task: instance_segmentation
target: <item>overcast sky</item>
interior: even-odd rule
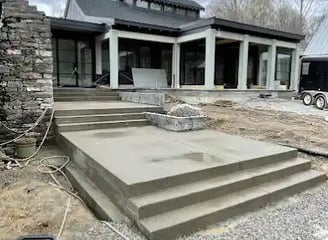
[[[56,14],[54,15],[58,15],[60,11],[60,9],[64,9],[65,8],[66,0],[29,0],[29,1],[31,5],[35,5],[37,6],[39,10],[43,11],[48,15],[50,16]],[[209,0],[195,0],[205,6],[207,2],[211,1]]]

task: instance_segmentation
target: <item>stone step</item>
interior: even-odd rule
[[[56,117],[61,116],[68,116],[89,115],[95,115],[110,114],[131,113],[155,112],[159,112],[163,111],[163,107],[158,107],[150,106],[148,107],[140,107],[114,108],[110,108],[92,109],[88,109],[68,110],[56,110],[55,115]]]
[[[146,119],[138,119],[134,120],[130,120],[112,121],[97,122],[81,123],[61,124],[57,124],[57,129],[59,132],[76,131],[83,131],[87,130],[104,129],[113,128],[130,127],[134,127],[145,126],[150,125],[150,122]]]
[[[310,170],[298,173],[249,188],[229,194],[207,201],[195,204],[165,213],[141,220],[136,222],[143,231],[153,240],[171,240],[180,235],[185,234],[233,216],[264,206],[268,203],[298,192],[307,188],[311,187],[325,179],[325,175],[316,171]]]
[[[201,181],[175,187],[156,192],[130,198],[130,203],[128,207],[136,217],[140,219],[149,217],[179,208],[214,198],[236,191],[254,186],[259,184],[277,179],[299,172],[311,169],[311,162],[307,160],[295,158],[289,160],[250,169],[238,171],[231,174],[223,175]]]
[[[109,121],[128,120],[144,119],[145,117],[143,113],[123,113],[119,114],[109,114],[89,115],[68,116],[57,116],[55,119],[56,124],[78,123],[95,122]]]
[[[65,167],[65,172],[70,181],[76,190],[78,191],[79,195],[84,201],[91,210],[92,208],[94,213],[96,217],[102,220],[120,222],[126,219],[124,216],[109,199],[106,195],[83,174],[75,164],[71,163]]]
[[[115,101],[120,100],[120,97],[118,96],[91,96],[87,95],[85,96],[73,96],[55,97],[55,102],[65,102],[82,101]]]

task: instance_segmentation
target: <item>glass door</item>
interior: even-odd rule
[[[64,87],[92,87],[94,83],[93,80],[93,48],[90,46],[92,45],[90,41],[80,41],[69,39],[56,39],[55,43],[55,47],[56,51],[54,54],[54,66],[57,79],[57,86]]]
[[[76,41],[72,40],[64,39],[58,39],[58,55],[57,59],[58,67],[58,71],[57,75],[58,79],[58,85],[62,87],[77,87],[78,85],[78,68],[76,58]]]

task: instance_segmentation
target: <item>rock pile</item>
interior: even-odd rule
[[[190,117],[201,116],[205,116],[205,115],[200,108],[195,107],[188,104],[179,104],[173,107],[172,107],[168,113],[168,115],[178,117]]]

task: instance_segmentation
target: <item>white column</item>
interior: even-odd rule
[[[176,43],[173,44],[172,53],[172,84],[171,88],[180,88],[180,44]]]
[[[119,59],[118,40],[118,32],[115,30],[110,30],[109,33],[110,38],[109,42],[110,62],[110,88],[114,88],[114,89],[119,87]]]
[[[95,45],[95,53],[96,57],[95,55],[96,67],[96,74],[97,74],[101,75],[102,73],[102,42],[96,40]]]
[[[249,36],[245,34],[244,39],[240,44],[239,61],[238,80],[238,89],[241,90],[246,90],[247,88],[247,78],[248,64],[249,46]]]
[[[214,89],[215,87],[214,81],[215,79],[215,59],[216,39],[216,35],[217,31],[214,29],[209,29],[207,30],[206,31],[206,40],[205,63],[205,88],[208,89]]]
[[[298,91],[300,78],[300,63],[301,65],[300,56],[300,47],[298,43],[296,49],[293,50],[291,62],[291,68],[290,85],[290,89],[293,90]]]
[[[275,78],[276,68],[276,64],[277,46],[277,41],[275,40],[274,39],[271,46],[269,46],[268,56],[268,60],[267,77],[267,89],[272,90],[274,90]]]

